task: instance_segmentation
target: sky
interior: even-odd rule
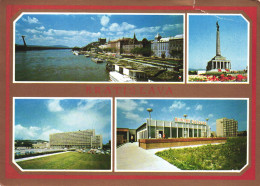
[[[68,132],[91,129],[95,129],[95,133],[98,135],[101,134],[103,138],[103,144],[108,143],[111,138],[111,103],[110,99],[15,99],[15,128],[14,126],[15,134],[15,139],[27,139],[34,140],[38,139],[45,140],[49,141],[49,134],[53,133]]]
[[[144,123],[145,123],[147,118],[149,118],[149,114],[146,108],[152,108],[153,110],[151,113],[151,118],[156,120],[173,121],[174,117],[183,118],[183,114],[187,114],[187,119],[191,119],[201,121],[206,121],[207,117],[209,119],[208,123],[212,131],[216,131],[216,120],[224,117],[238,121],[238,131],[242,131],[247,130],[247,100],[226,100],[220,99],[216,100],[210,99],[117,99],[117,128],[125,128],[136,129]]]
[[[152,41],[158,32],[163,37],[173,36],[183,34],[183,15],[149,15],[105,14],[24,14],[15,22],[15,44],[23,44],[21,36],[25,35],[27,45],[63,45],[71,47],[77,46],[80,47],[84,46],[93,41],[98,41],[98,38],[106,38],[112,40],[125,37],[129,37],[133,38],[134,32],[138,40],[145,38]]]
[[[242,16],[238,15],[189,15],[189,24],[188,28],[189,32],[188,34],[189,40],[188,46],[189,50],[188,56],[189,70],[194,69],[202,69],[206,70],[207,62],[216,56],[216,23],[218,20],[220,35],[220,45],[221,55],[227,58],[227,60],[231,60],[231,70],[242,70],[246,69],[248,60],[248,27],[249,25]]]

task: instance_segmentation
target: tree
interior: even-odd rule
[[[165,52],[162,52],[161,57],[162,58],[164,59],[166,57]]]

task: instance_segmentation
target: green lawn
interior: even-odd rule
[[[199,147],[178,149],[173,149],[157,152],[156,155],[164,159],[170,163],[183,170],[239,170],[246,165],[247,151],[247,142],[246,137],[242,137],[238,138],[229,138],[225,144],[215,145],[207,145]]]
[[[68,153],[59,154],[40,158],[18,162],[17,163],[21,168],[26,169],[66,169],[79,170],[77,169],[84,170],[110,170],[111,166],[111,159],[110,155],[96,154],[91,154],[75,152],[66,152]]]

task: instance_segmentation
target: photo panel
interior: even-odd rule
[[[22,171],[57,171],[68,172],[75,171],[82,172],[86,171],[93,172],[112,172],[112,161],[113,157],[112,146],[112,106],[111,99],[107,98],[35,98],[15,97],[13,100],[14,111],[13,118],[13,146],[12,159],[14,164]]]
[[[61,83],[72,82],[105,83],[184,83],[184,30],[184,14],[148,14],[142,13],[134,14],[128,13],[124,14],[108,13],[68,13],[23,13],[13,21],[14,30],[13,34],[14,40],[13,45],[14,49],[13,56],[14,61],[13,78],[13,83],[32,83],[57,82]]]
[[[249,71],[250,67],[249,62],[250,52],[249,54],[250,30],[250,22],[241,14],[188,14],[187,23],[188,21],[188,29],[187,34],[188,40],[187,49],[188,47],[187,57],[188,65],[186,73],[187,73],[187,82],[190,83],[244,83],[249,84]]]
[[[115,171],[120,172],[208,172],[239,173],[247,167],[249,163],[249,99],[245,98],[117,98],[115,103],[116,109],[116,119],[115,142],[116,146],[115,159]]]

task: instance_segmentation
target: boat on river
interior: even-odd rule
[[[90,59],[96,63],[103,63],[103,60],[98,58],[92,58]]]

